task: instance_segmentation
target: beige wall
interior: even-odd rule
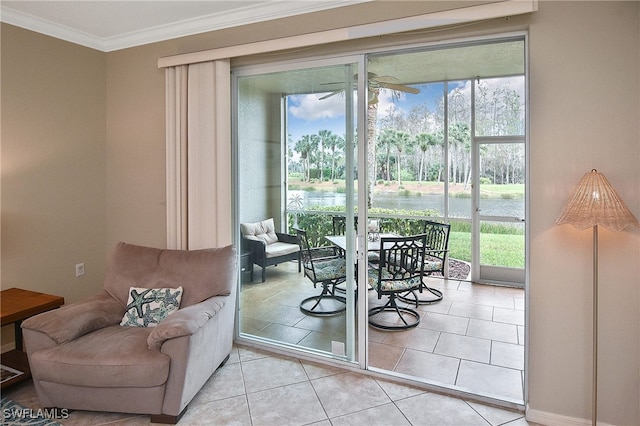
[[[27,285],[46,292],[55,290],[73,300],[79,296],[76,290],[99,286],[96,276],[83,288],[72,274],[79,255],[93,272],[86,255],[90,252],[100,266],[118,240],[161,246],[165,245],[164,166],[164,75],[156,66],[159,57],[338,26],[415,14],[447,2],[392,2],[353,8],[357,12],[333,11],[200,35],[104,54],[98,53],[2,25],[2,154],[2,286]],[[534,15],[489,22],[444,33],[425,32],[424,42],[457,35],[471,35],[529,29],[531,90],[529,342],[529,404],[533,415],[573,419],[590,419],[591,335],[591,232],[579,232],[567,225],[555,228],[554,222],[569,194],[584,173],[595,167],[607,175],[636,216],[640,216],[640,127],[640,4],[636,2],[542,2]],[[628,229],[620,233],[600,231],[600,420],[613,424],[640,424],[640,265],[640,231]],[[65,56],[68,66],[78,72],[70,78],[50,72],[49,50]],[[69,97],[64,87],[74,87],[77,79],[93,82],[87,90]],[[74,124],[53,129],[48,120],[66,121],[68,112]],[[88,136],[79,137],[78,128],[92,127]],[[397,43],[403,38],[391,36],[380,43]],[[11,84],[5,81],[5,69],[11,70]],[[60,167],[53,168],[50,157],[60,160]],[[26,133],[32,136],[25,142],[17,139]],[[64,92],[46,96],[39,91]],[[5,93],[9,85],[14,95]],[[96,130],[106,125],[106,133]]]
[[[605,174],[637,217],[640,217],[639,61],[640,55],[639,2],[542,3],[538,13],[531,19],[530,42],[531,129],[530,296],[530,404],[534,409],[590,419],[591,376],[592,248],[591,231],[579,232],[569,225],[557,227],[553,225],[569,195],[584,174],[594,167]],[[599,396],[602,421],[623,425],[639,424],[639,347],[640,231],[631,229],[617,234],[604,229],[600,231],[599,258],[600,309]]]
[[[105,54],[3,24],[1,31],[2,66],[1,71],[1,147],[2,151],[1,202],[1,288],[17,287],[60,295],[72,302],[94,293],[101,284],[105,265],[105,145],[106,135],[105,90]],[[85,263],[86,276],[75,278],[75,263]]]

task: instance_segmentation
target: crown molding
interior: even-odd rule
[[[112,37],[102,38],[53,22],[0,5],[0,21],[46,35],[105,52],[109,52],[201,33],[298,15],[368,2],[373,0],[333,0],[313,2],[305,1],[296,2],[288,1],[278,1],[270,2],[257,6],[247,6],[224,12],[183,20],[168,24],[143,29]]]
[[[99,38],[72,28],[8,8],[0,4],[0,21],[9,24],[77,44],[94,49],[104,51],[105,43]]]

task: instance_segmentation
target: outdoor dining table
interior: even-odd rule
[[[380,250],[380,243],[382,238],[393,237],[399,237],[399,234],[387,233],[380,233],[378,238],[368,241],[368,252],[375,252]],[[347,240],[345,235],[331,235],[325,236],[325,240],[326,239],[336,246],[343,250],[347,250]]]
[[[430,304],[438,302],[443,298],[443,293],[439,290],[428,286],[422,282],[420,294],[424,292],[434,297],[420,298],[418,299],[418,303],[423,304]],[[380,252],[381,239],[391,237],[400,237],[400,235],[391,233],[380,233],[378,238],[368,240],[368,250],[369,256],[367,256],[370,261],[372,256],[376,258],[375,252]],[[324,237],[329,241],[336,246],[346,251],[347,240],[345,235],[330,235]],[[404,301],[411,301],[403,297],[398,297]],[[356,263],[357,261],[357,255],[356,257]]]

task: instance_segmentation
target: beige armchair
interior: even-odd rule
[[[150,414],[152,422],[177,423],[192,399],[218,367],[226,363],[232,348],[235,311],[236,259],[233,247],[192,251],[164,250],[119,243],[106,271],[103,291],[92,298],[32,317],[22,323],[25,344],[38,397],[42,406],[83,410]],[[156,314],[169,312],[177,303],[175,296],[179,296],[179,308],[155,324]],[[131,323],[136,311],[144,315],[138,326],[120,324]],[[149,301],[154,293],[157,300]]]

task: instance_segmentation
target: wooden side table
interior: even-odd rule
[[[15,349],[11,351],[1,354],[1,364],[24,373],[1,383],[2,389],[13,384],[23,381],[31,377],[30,371],[26,354],[23,351],[23,346],[21,325],[22,321],[30,317],[43,312],[58,308],[64,304],[64,299],[63,297],[16,288],[11,288],[0,292],[1,309],[0,313],[1,321],[1,327],[13,323],[15,328]]]

